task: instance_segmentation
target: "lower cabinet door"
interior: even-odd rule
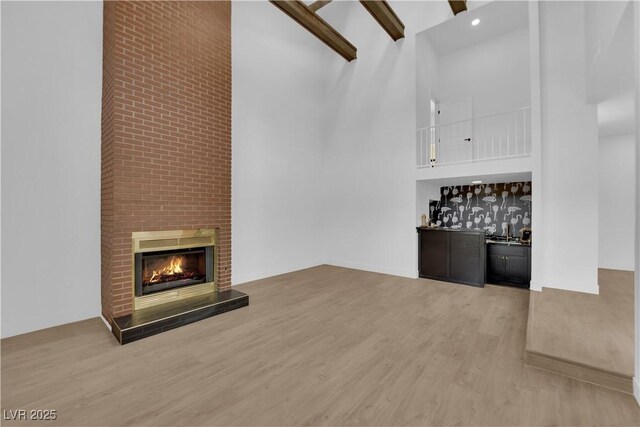
[[[496,281],[505,281],[505,256],[493,253],[489,250],[487,265],[488,270],[487,273],[487,282]]]
[[[484,235],[479,236],[462,233],[451,233],[450,240],[450,279],[453,281],[480,286],[483,286],[485,281],[485,246]]]
[[[446,279],[448,276],[448,234],[445,232],[430,231],[420,232],[419,238],[420,252],[420,276],[425,277]]]
[[[511,282],[524,284],[529,283],[529,271],[528,258],[521,256],[507,255],[505,260],[506,272],[506,277],[508,277]]]

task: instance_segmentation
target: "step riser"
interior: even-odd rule
[[[529,366],[583,381],[629,394],[633,394],[633,378],[605,371],[592,367],[558,359],[550,356],[528,351],[525,351],[525,363]]]

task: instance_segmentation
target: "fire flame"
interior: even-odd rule
[[[157,270],[153,270],[152,276],[148,281],[152,283],[160,280],[161,276],[174,275],[183,273],[183,266],[182,268],[183,261],[183,257],[172,257],[169,265],[165,266],[163,269]]]

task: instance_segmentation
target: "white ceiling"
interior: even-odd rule
[[[494,1],[471,8],[466,12],[462,12],[452,18],[426,30],[419,34],[426,35],[436,51],[441,55],[445,54],[489,40],[493,38],[528,26],[528,3],[524,1]],[[476,26],[471,26],[471,21],[476,18],[480,19],[480,23]]]

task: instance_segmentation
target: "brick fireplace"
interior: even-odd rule
[[[108,321],[134,313],[134,258],[132,241],[134,233],[182,230],[216,230],[215,258],[217,290],[230,289],[231,260],[231,3],[222,1],[192,2],[166,2],[104,1],[102,150],[101,283],[102,314]]]

